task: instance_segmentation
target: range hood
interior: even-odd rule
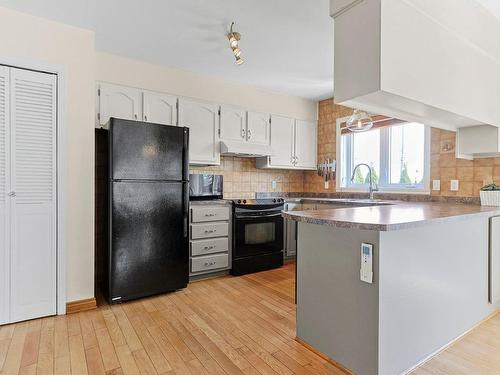
[[[220,141],[220,149],[221,155],[231,156],[246,157],[257,157],[270,156],[272,152],[272,148],[268,145],[264,145],[256,144],[250,142],[230,141]]]
[[[487,124],[500,127],[500,42],[500,21],[475,0],[460,1],[452,0],[427,1],[421,0],[330,0],[330,13],[334,20],[334,99],[337,104],[360,109],[373,113],[427,124],[436,127],[451,130],[467,126]]]

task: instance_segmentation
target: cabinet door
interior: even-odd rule
[[[272,154],[270,158],[269,165],[271,167],[294,167],[293,163],[294,149],[294,119],[280,116],[273,116],[271,118],[271,144]]]
[[[220,108],[220,139],[230,141],[246,141],[246,120],[245,111],[239,108],[228,106],[222,105]]]
[[[295,128],[295,147],[296,167],[312,169],[316,169],[317,151],[317,129],[316,122],[297,120]]]
[[[10,163],[9,154],[9,68],[0,65],[0,325],[8,323],[9,319],[9,312],[10,308],[9,303],[10,273],[10,254],[9,250],[10,226],[8,221],[10,216],[10,199],[8,195],[10,191],[9,170]]]
[[[11,321],[25,320],[48,315],[54,315],[56,311],[56,187],[55,183],[56,169],[56,100],[57,88],[55,75],[15,69],[11,69],[11,186],[15,194],[11,199],[11,300]]]
[[[178,97],[159,93],[149,92],[143,92],[143,121],[168,125],[177,125],[177,98]]]
[[[210,103],[188,99],[179,99],[179,125],[190,128],[189,141],[189,159],[190,164],[212,165],[216,165],[220,164],[220,151],[217,133],[219,121],[218,116],[218,106]]]
[[[110,117],[132,120],[138,120],[142,119],[142,95],[141,90],[134,88],[104,83],[100,83],[99,86],[100,91],[99,102],[100,124],[104,125],[108,122]]]
[[[248,111],[247,114],[247,140],[252,143],[259,144],[270,145],[270,115],[268,114]]]

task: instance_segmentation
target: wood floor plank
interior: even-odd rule
[[[102,357],[105,371],[109,372],[110,371],[119,368],[120,366],[111,338],[107,329],[105,328],[101,328],[95,331],[99,349]]]
[[[71,371],[71,375],[88,375],[84,346],[83,341],[81,334],[70,335],[69,338],[70,355]]]
[[[89,375],[104,375],[106,374],[102,357],[98,347],[92,347],[85,350],[85,355],[88,372]]]

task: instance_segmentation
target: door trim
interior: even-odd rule
[[[63,65],[53,64],[49,64],[28,59],[0,57],[0,65],[4,65],[9,67],[35,71],[45,73],[54,74],[58,77],[56,81],[57,89],[56,112],[56,257],[57,261],[56,280],[56,311],[57,315],[62,315],[66,314],[66,232],[65,216],[67,201],[66,191],[67,183],[66,167],[67,151],[66,116],[67,103],[66,80],[66,69]]]

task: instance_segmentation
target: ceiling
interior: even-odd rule
[[[500,19],[500,1],[496,0],[476,0],[492,13],[499,19]]]
[[[219,77],[273,91],[315,100],[331,97],[333,93],[333,21],[329,16],[329,0],[99,0],[3,0],[1,5],[35,15],[92,30],[96,32],[96,49],[103,51],[149,62]],[[237,67],[226,36],[231,21],[236,21],[235,30],[242,34],[240,45],[245,63]]]

